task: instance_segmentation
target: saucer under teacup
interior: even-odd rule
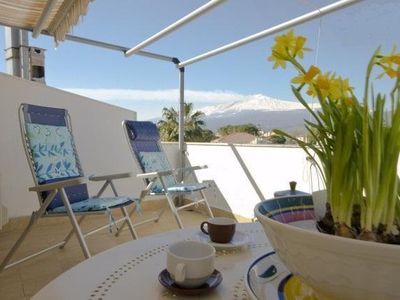
[[[231,241],[227,243],[216,243],[211,241],[208,235],[207,235],[200,231],[198,233],[198,237],[200,241],[205,242],[209,244],[218,250],[228,250],[241,248],[247,246],[249,242],[249,235],[241,231],[236,230],[236,231]]]
[[[177,294],[188,295],[195,295],[204,294],[209,292],[216,288],[222,281],[222,275],[219,271],[215,269],[213,273],[210,276],[205,283],[198,287],[192,288],[184,288],[179,286],[174,280],[171,276],[167,269],[164,269],[159,275],[158,279],[161,284],[168,289]]]

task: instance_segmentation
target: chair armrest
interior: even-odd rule
[[[174,175],[174,170],[165,170],[167,171],[151,172],[147,173],[143,173],[137,174],[137,177],[140,178],[153,178],[161,176]]]
[[[93,175],[89,176],[89,180],[92,181],[102,181],[118,179],[127,178],[132,177],[132,173],[130,172],[126,172],[124,173],[120,173],[107,175],[103,175],[97,176]]]
[[[180,171],[186,172],[187,171],[191,171],[208,168],[208,166],[207,165],[204,165],[200,166],[195,166],[180,168],[169,170],[154,172],[145,173],[137,174],[137,177],[140,178],[152,178],[160,176],[174,175],[178,173]]]
[[[203,169],[205,169],[209,167],[206,165],[200,165],[198,166],[193,166],[181,168],[177,168],[173,170],[176,172],[181,171],[185,172],[188,171],[193,171]]]
[[[29,188],[29,191],[41,192],[54,190],[56,189],[63,188],[80,184],[86,183],[87,181],[85,177],[77,177],[79,178],[70,179],[51,183],[39,185],[32,187]]]

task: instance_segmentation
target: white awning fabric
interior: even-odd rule
[[[63,41],[66,35],[79,20],[80,16],[85,15],[87,11],[88,5],[91,0],[0,0],[0,24],[3,25],[13,27],[22,28],[38,32],[45,31],[50,34],[53,35],[56,42]]]

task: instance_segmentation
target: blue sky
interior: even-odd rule
[[[64,41],[56,50],[51,38],[43,36],[37,39],[30,38],[30,45],[46,48],[46,83],[54,87],[76,91],[103,101],[130,108],[138,112],[138,119],[146,119],[159,116],[163,106],[177,106],[178,72],[172,64],[136,56],[126,58],[120,53]],[[361,3],[295,28],[295,32],[308,37],[308,47],[315,49],[318,29],[321,23],[321,35],[318,59],[318,64],[322,70],[331,70],[350,79],[357,92],[361,93],[366,65],[373,51],[380,45],[388,52],[394,44],[400,45],[400,0],[366,0]],[[245,99],[255,94],[262,94],[281,99],[295,101],[289,87],[290,80],[296,73],[292,70],[272,70],[272,64],[266,60],[273,42],[273,37],[267,37],[259,41],[187,67],[186,76],[187,101],[196,103],[196,109],[204,106]],[[184,60],[239,39],[315,9],[334,2],[330,0],[230,0],[205,15],[145,49],[154,52],[177,57]],[[72,34],[130,47],[135,45],[205,3],[207,1],[160,0],[114,1],[96,0],[89,5],[89,11],[80,24],[75,27]],[[316,60],[315,51],[307,54],[304,62],[307,66]],[[377,88],[387,89],[388,83],[380,82]],[[0,73],[5,71],[3,58],[0,62]],[[0,38],[0,48],[4,48],[4,38]],[[0,35],[4,37],[4,30],[0,25]]]

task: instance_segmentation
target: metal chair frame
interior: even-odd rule
[[[190,192],[170,192],[164,178],[166,176],[173,176],[178,184],[177,175],[178,177],[181,173],[185,179],[185,173],[190,173],[196,178],[194,171],[202,169],[209,168],[205,165],[201,166],[194,166],[154,172],[146,173],[130,143],[129,130],[127,126],[128,120],[124,120],[122,124],[127,141],[133,157],[134,161],[137,166],[143,173],[137,175],[138,178],[142,178],[146,184],[146,188],[141,192],[139,200],[140,202],[149,196],[155,196],[151,193],[151,189],[157,179],[159,179],[163,187],[164,193],[154,195],[163,195],[166,197],[167,203],[155,217],[143,221],[138,225],[142,225],[151,222],[157,222],[161,217],[165,211],[168,204],[180,229],[184,228],[182,221],[178,213],[180,211],[203,203],[209,216],[214,217],[203,189],[199,190],[201,198],[190,203],[177,207],[174,202],[174,197],[192,193]],[[158,139],[157,144],[160,151],[165,153]],[[119,229],[119,231],[123,229],[124,223]]]
[[[123,173],[108,175],[84,177],[82,168],[73,138],[70,116],[67,110],[65,110],[65,123],[72,137],[71,141],[78,169],[81,176],[76,178],[57,181],[51,183],[39,184],[36,174],[33,158],[29,143],[25,126],[26,122],[25,118],[24,109],[28,104],[21,104],[19,110],[19,120],[22,140],[24,149],[33,178],[34,182],[34,186],[29,188],[29,190],[37,193],[40,206],[38,210],[34,211],[27,226],[19,238],[8,253],[3,261],[0,265],[0,272],[58,247],[58,248],[63,249],[72,236],[76,235],[85,258],[91,257],[85,238],[90,235],[108,227],[109,224],[93,229],[83,234],[80,225],[87,215],[104,214],[106,210],[82,212],[74,212],[71,207],[65,188],[85,183],[89,180],[95,182],[104,181],[104,183],[94,198],[99,198],[109,186],[116,197],[119,195],[112,180],[132,177],[132,173]],[[68,216],[73,228],[61,242],[11,263],[9,262],[37,221],[42,217],[56,217],[59,216]],[[127,224],[133,239],[137,239],[137,233],[132,223],[128,212],[125,205],[109,208],[111,209],[120,208],[124,217],[114,221],[116,225],[121,222]],[[50,213],[46,210],[50,204],[59,192],[62,200],[66,209],[66,213]],[[45,197],[42,196],[42,192],[51,192]],[[78,220],[75,215],[80,215]]]

